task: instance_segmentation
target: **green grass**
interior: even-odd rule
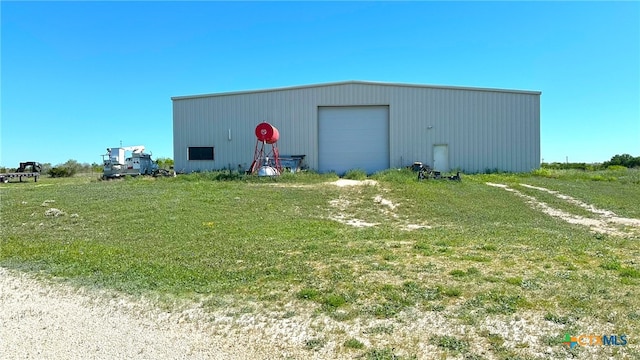
[[[484,184],[488,181],[506,184],[570,213],[585,215],[583,210],[545,193],[517,185],[522,183],[549,188],[626,217],[640,218],[640,171],[620,170],[590,174],[557,171],[529,174],[463,175],[462,181],[417,181],[415,172],[391,170],[369,177],[380,182],[375,186],[339,187],[329,184],[338,176],[310,173],[285,175],[272,179],[204,173],[167,178],[134,178],[121,181],[98,181],[91,177],[64,179],[41,178],[37,183],[0,184],[0,266],[62,279],[72,284],[170,300],[202,301],[211,312],[233,305],[238,312],[245,308],[274,310],[291,301],[315,308],[315,315],[325,315],[347,325],[358,319],[365,321],[395,321],[410,311],[443,313],[451,322],[475,326],[488,316],[514,317],[527,312],[536,312],[546,321],[579,331],[580,320],[613,325],[633,339],[640,335],[634,325],[640,303],[640,239],[636,233],[625,237],[595,235],[587,229],[543,214],[512,193]],[[468,341],[442,335],[430,341],[443,353],[473,355]],[[365,358],[391,358],[393,349],[373,346],[362,353]],[[333,220],[337,215],[379,224],[371,227],[355,227]],[[528,348],[510,349],[495,344],[487,351],[525,357]],[[304,348],[316,352],[329,341],[328,336],[309,338]],[[345,348],[360,349],[359,340],[341,339]],[[397,205],[393,209],[373,200],[379,195]],[[63,211],[63,216],[45,216],[50,207]],[[431,226],[408,231],[405,227],[411,223]],[[362,179],[362,172],[354,169],[349,176]],[[394,336],[373,331],[364,336]],[[407,354],[416,353],[407,339]],[[399,330],[401,324],[380,327]],[[539,334],[550,339],[557,334]],[[559,356],[567,356],[558,345]]]
[[[459,339],[455,337],[447,335],[443,335],[439,336],[435,336],[430,339],[430,343],[455,354],[460,353],[465,353],[469,352],[469,348],[470,346],[468,341]]]
[[[416,359],[416,356],[409,356],[407,357],[398,355],[394,353],[394,349],[388,348],[376,349],[378,348],[369,350],[363,354],[362,358],[369,360],[393,360]]]
[[[364,348],[364,344],[358,340],[354,338],[350,338],[349,340],[345,341],[344,345],[346,348],[355,349],[360,349]]]

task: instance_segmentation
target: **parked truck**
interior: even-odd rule
[[[103,155],[103,179],[112,179],[127,176],[149,175],[156,176],[174,176],[175,173],[164,169],[160,169],[157,163],[151,159],[151,154],[145,153],[145,146],[130,146],[128,147],[107,148],[107,154]]]
[[[21,162],[16,172],[4,173],[0,173],[0,183],[8,183],[10,179],[14,178],[18,178],[21,183],[23,178],[27,178],[32,177],[36,183],[42,169],[42,167],[40,163],[32,161],[27,162]]]

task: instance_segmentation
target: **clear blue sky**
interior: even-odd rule
[[[73,159],[83,163],[100,163],[107,147],[143,145],[156,157],[173,157],[172,96],[257,89],[351,80],[500,88],[541,91],[541,157],[546,161],[601,162],[623,152],[640,157],[640,2],[196,2],[0,2],[1,20],[1,129],[0,166],[16,167],[20,161],[32,160],[57,165]]]

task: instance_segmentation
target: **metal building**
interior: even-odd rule
[[[341,174],[351,169],[362,169],[370,173],[386,169],[408,166],[417,161],[444,172],[458,170],[469,174],[491,170],[523,172],[538,168],[540,163],[540,92],[515,90],[350,81],[262,90],[173,97],[174,163],[177,172],[207,171],[228,168],[247,168],[251,163],[256,140],[254,129],[260,123],[265,121],[275,126],[280,132],[279,154],[304,155],[308,166],[320,172],[334,171]]]

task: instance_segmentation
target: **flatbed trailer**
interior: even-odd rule
[[[14,178],[18,178],[21,183],[24,178],[34,178],[34,182],[37,182],[42,167],[40,163],[33,161],[29,161],[27,162],[21,162],[16,172],[4,173],[0,173],[0,183],[8,183],[10,179]]]
[[[24,177],[25,178],[33,178],[36,183],[40,174],[39,172],[16,172],[14,173],[1,173],[0,176],[0,183],[8,183],[10,179],[14,178],[18,178],[20,182],[22,182]]]

